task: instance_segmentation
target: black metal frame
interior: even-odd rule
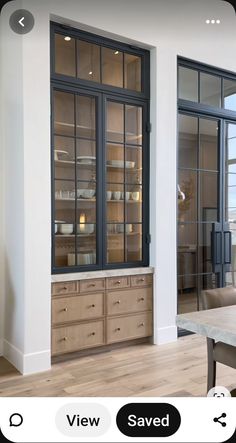
[[[90,271],[104,269],[112,269],[136,267],[149,265],[149,244],[150,240],[149,227],[149,120],[150,82],[149,83],[150,74],[150,60],[149,51],[141,49],[69,27],[55,23],[51,23],[51,147],[52,209],[52,228],[51,232],[52,236],[52,274]],[[53,91],[58,90],[71,93],[96,97],[97,108],[96,113],[96,124],[97,130],[96,134],[97,150],[96,176],[97,188],[97,202],[96,206],[97,210],[97,264],[93,265],[81,265],[66,267],[55,267],[55,249],[54,216],[55,212],[54,149],[53,122],[54,124]],[[141,106],[143,110],[143,119],[142,178],[142,248],[143,256],[142,261],[106,264],[106,233],[105,229],[106,223],[106,174],[105,151],[105,123],[106,119],[105,112],[107,99],[126,104],[137,106]],[[141,64],[142,92],[138,92],[122,88],[110,86],[94,82],[68,76],[56,74],[54,71],[55,61],[54,36],[56,32],[63,35],[67,35],[114,49],[119,49],[127,53],[140,56],[142,61]]]
[[[225,188],[225,175],[224,171],[225,161],[224,145],[225,141],[225,127],[226,123],[236,123],[236,112],[222,108],[224,107],[218,108],[196,102],[189,101],[181,99],[178,99],[178,114],[190,115],[199,118],[206,118],[219,121],[219,126],[218,139],[219,145],[218,168],[219,175],[218,192],[219,199],[218,216],[218,220],[221,227],[221,232],[227,231],[226,226],[224,210],[225,206],[225,196],[224,192]],[[221,104],[223,107],[224,101],[223,92],[224,94],[223,85],[224,79],[227,79],[236,81],[236,74],[232,72],[219,69],[205,64],[201,64],[189,59],[178,57],[178,67],[180,66],[196,70],[198,71],[198,83],[199,99],[200,97],[200,72],[201,72],[217,76],[221,78]],[[228,263],[221,265],[221,270],[217,272],[218,276],[217,282],[218,286],[225,286],[225,273],[227,270]],[[225,247],[223,236],[222,234],[222,252]],[[177,160],[178,158],[179,147],[177,143]],[[178,179],[178,170],[179,168],[177,163],[177,181]],[[178,98],[179,96],[179,80],[178,82]],[[178,218],[177,220],[177,233],[178,231]],[[178,81],[179,79],[179,68],[178,70]],[[178,202],[177,204],[177,212],[178,210]]]

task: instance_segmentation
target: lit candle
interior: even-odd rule
[[[84,213],[83,212],[80,216],[80,220],[79,218],[80,224],[79,226],[80,232],[84,232],[85,230],[85,226],[86,218]]]

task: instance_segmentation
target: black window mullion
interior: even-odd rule
[[[74,94],[74,138],[75,136],[74,143],[75,143],[74,147],[75,153],[75,219],[74,217],[75,223],[75,265],[78,266],[77,260],[78,254],[78,244],[77,225],[77,189],[78,185],[77,168],[77,143],[76,139],[77,129],[77,96],[78,95]]]

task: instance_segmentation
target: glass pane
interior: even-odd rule
[[[76,143],[77,161],[77,179],[82,180],[93,182],[96,180],[96,143],[93,141],[81,139],[77,139]]]
[[[108,223],[124,223],[124,185],[120,185],[109,183],[107,186],[106,196],[107,202],[107,219]]]
[[[189,100],[194,102],[198,102],[198,71],[190,69],[183,67],[179,66],[179,97],[180,99]]]
[[[141,261],[142,259],[142,225],[140,224],[127,224],[124,226],[123,224],[123,233],[125,228],[126,244],[126,261],[129,262]]]
[[[79,40],[77,42],[78,71],[77,76],[82,79],[98,82],[100,82],[100,46],[83,41]]]
[[[106,162],[107,182],[116,183],[123,183],[124,181],[124,145],[115,145],[111,143],[107,143],[106,146],[107,147],[106,152]]]
[[[125,135],[126,143],[130,144],[141,145],[142,145],[142,108],[137,106],[135,106],[125,105],[125,123],[126,131]]]
[[[71,37],[58,34],[55,34],[55,71],[56,73],[70,76],[75,77],[76,75],[75,51],[75,39],[71,38]]]
[[[196,239],[197,233],[196,225],[194,224],[189,226],[185,225],[180,225],[178,235],[179,235],[178,258],[178,275],[193,274],[197,274],[197,243]],[[190,241],[186,238],[184,238],[184,234],[189,237]],[[192,241],[192,243],[189,242]]]
[[[204,104],[216,107],[221,107],[221,78],[210,74],[200,73],[200,102]]]
[[[55,234],[56,232],[55,239],[55,266],[58,267],[63,267],[72,266],[75,264],[71,259],[72,256],[76,257],[75,256],[75,236],[73,235],[69,236],[57,234],[56,229],[57,229],[55,226]]]
[[[67,180],[75,180],[75,142],[74,138],[54,136],[54,160],[55,170],[54,174],[56,179]]]
[[[107,124],[106,133],[107,141],[124,143],[124,105],[119,103],[108,101],[107,104]]]
[[[203,273],[207,273],[212,272],[211,248],[211,240],[212,224],[210,223],[202,223],[200,227],[199,249],[199,265],[198,272]]]
[[[59,135],[65,135],[74,136],[75,134],[74,101],[74,95],[72,94],[58,91],[54,91],[54,132]]]
[[[218,170],[218,122],[216,121],[205,119],[199,119],[200,145],[200,169]]]
[[[118,87],[123,87],[123,52],[113,49],[102,47],[102,83]]]
[[[197,311],[198,307],[197,296],[197,277],[193,275],[183,275],[178,277],[178,314]]]
[[[232,173],[236,173],[236,124],[226,124],[226,129],[225,150],[226,162],[225,169],[226,173],[228,172]]]
[[[200,275],[198,276],[199,282],[199,294],[201,294],[201,291],[208,289],[214,289],[218,287],[217,276],[217,274],[208,274],[204,275]],[[202,299],[200,295],[199,298],[199,310],[202,310],[203,308],[202,303]]]
[[[87,97],[88,96],[77,95],[76,100],[76,133],[77,137],[81,137],[85,138],[94,139],[96,138],[96,131],[95,124],[96,126],[95,105],[95,98]]]
[[[141,223],[142,221],[142,187],[140,186],[134,185],[126,185],[125,190],[125,196],[126,206],[125,210],[126,216],[126,222],[130,224],[131,223]]]
[[[197,168],[198,139],[198,118],[190,116],[180,114],[179,117],[179,167],[186,168]]]
[[[218,216],[217,212],[218,204],[218,173],[204,172],[200,172],[200,203],[201,219],[203,220],[207,217],[209,222],[209,217],[214,217],[213,221],[218,221]]]
[[[224,79],[224,108],[227,109],[231,110],[236,111],[236,81]]]
[[[107,262],[110,263],[116,263],[123,262],[125,261],[124,252],[124,233],[120,232],[122,231],[122,225],[107,224]]]
[[[126,183],[133,184],[142,184],[142,151],[141,147],[134,147],[126,146],[125,159],[125,179]]]
[[[77,201],[77,233],[80,234],[94,234],[95,229],[96,217],[96,201],[88,200],[83,200],[82,198],[78,198]],[[88,224],[87,226],[85,225]]]
[[[185,171],[179,171],[179,181],[178,216],[180,222],[189,221],[197,221],[197,173],[193,171]]]
[[[128,89],[137,91],[141,91],[141,57],[125,53],[124,55],[125,69],[125,85],[124,87]]]

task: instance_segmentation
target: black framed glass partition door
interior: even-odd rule
[[[236,123],[189,113],[179,113],[179,153],[178,186],[178,313],[195,311],[201,309],[201,291],[205,289],[211,289],[228,285],[236,285]]]

